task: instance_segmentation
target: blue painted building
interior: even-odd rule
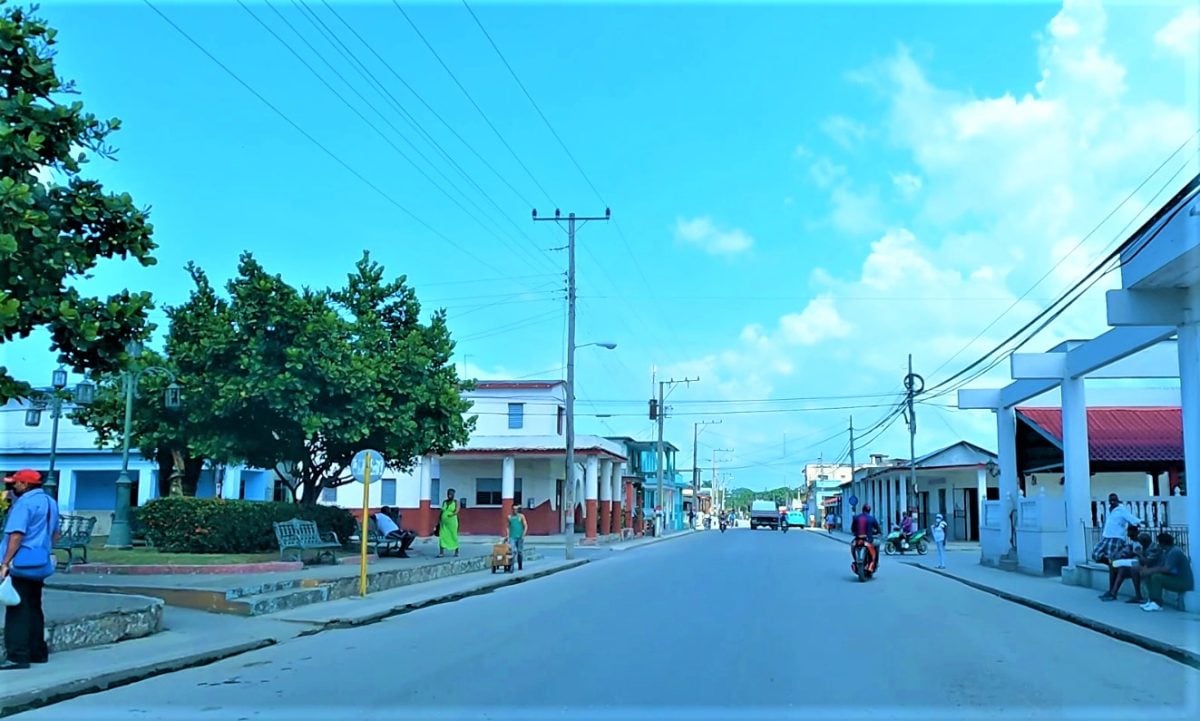
[[[634,508],[640,509],[644,518],[653,518],[655,510],[661,504],[664,510],[666,527],[673,530],[683,530],[687,522],[684,506],[684,490],[691,485],[677,470],[676,461],[679,449],[668,441],[663,443],[664,470],[662,499],[658,498],[657,463],[657,441],[642,441],[627,437],[613,437],[609,439],[625,445],[628,462],[626,480],[632,480],[636,497]]]

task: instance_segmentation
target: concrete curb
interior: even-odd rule
[[[221,564],[217,565],[183,564],[133,565],[117,564],[77,564],[65,573],[82,575],[86,574],[99,575],[193,575],[216,574],[254,574],[272,572],[300,571],[304,569],[303,563],[282,561],[245,564]]]
[[[10,716],[25,711],[50,705],[80,696],[104,691],[175,671],[201,666],[276,644],[276,639],[266,638],[227,645],[187,655],[107,672],[100,672],[97,676],[55,684],[47,688],[24,691],[0,697],[0,717]]]
[[[616,551],[624,551],[631,550],[678,538],[691,536],[701,532],[694,530],[685,530],[663,536],[653,537],[647,540],[631,541],[623,541],[616,544],[609,545],[609,550]],[[617,548],[622,543],[631,544],[623,548]]]
[[[908,562],[909,565],[946,578],[1017,604],[1022,605],[1048,615],[1165,656],[1185,665],[1200,669],[1200,654],[1175,646],[1047,604],[977,582],[962,578],[942,570],[929,567],[917,562]]]
[[[425,608],[452,602],[477,595],[481,595],[502,588],[545,577],[576,568],[589,563],[589,559],[576,559],[554,567],[531,572],[523,576],[489,577],[487,581],[474,588],[433,596],[429,598],[396,605],[388,609],[351,617],[331,619],[320,624],[314,624],[309,621],[293,621],[317,626],[297,635],[304,637],[315,635],[327,630],[351,628],[368,625]]]

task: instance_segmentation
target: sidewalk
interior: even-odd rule
[[[525,571],[496,575],[480,573],[453,577],[371,594],[364,598],[349,598],[261,617],[236,617],[176,607],[166,608],[163,631],[150,637],[120,643],[52,654],[50,663],[27,672],[10,672],[0,690],[0,717],[84,694],[215,661],[293,639],[335,629],[368,624],[425,607],[491,591],[581,566],[586,560],[569,561],[535,561],[527,563]]]
[[[163,602],[158,599],[134,595],[118,595],[46,589],[43,595],[43,605],[46,623],[46,639],[52,653],[112,643],[125,639],[139,638],[157,633],[162,628]],[[6,660],[6,653],[0,644],[0,661]],[[5,634],[0,628],[0,641]]]
[[[948,553],[946,569],[936,569],[936,556],[911,554],[887,557],[886,563],[900,562],[965,584],[982,591],[1170,657],[1200,669],[1200,615],[1168,609],[1153,613],[1144,612],[1136,605],[1125,603],[1123,599],[1113,602],[1101,602],[1094,589],[1064,584],[1060,577],[1039,577],[981,565],[976,554]],[[833,540],[849,544],[850,534],[820,532]]]

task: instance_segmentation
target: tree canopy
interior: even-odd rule
[[[104,142],[121,125],[117,119],[102,121],[86,111],[80,101],[60,102],[61,97],[76,93],[73,84],[58,77],[54,62],[55,31],[39,18],[0,0],[0,173],[0,344],[27,337],[38,329],[46,329],[61,361],[79,372],[113,370],[123,362],[126,343],[145,335],[151,295],[126,291],[103,298],[87,296],[74,287],[102,259],[131,257],[144,265],[154,265],[152,231],[146,212],[135,207],[130,195],[106,192],[99,182],[80,176],[88,153],[111,158],[115,151]],[[31,387],[0,366],[0,402],[29,395]]]
[[[248,253],[242,256],[237,276],[227,284],[228,300],[220,297],[201,269],[189,267],[195,287],[187,303],[168,309],[171,325],[166,349],[185,386],[189,418],[202,418],[190,439],[192,456],[273,469],[299,500],[315,503],[322,489],[348,483],[347,467],[356,451],[371,447],[383,453],[393,470],[408,470],[418,455],[446,452],[467,440],[473,422],[462,416],[470,408],[460,394],[464,387],[451,360],[454,347],[442,312],[422,323],[419,302],[403,277],[388,282],[383,269],[365,253],[341,290],[316,290],[292,287],[278,275],[271,275]]]

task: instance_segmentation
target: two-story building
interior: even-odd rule
[[[567,524],[590,539],[619,530],[624,496],[625,448],[619,443],[597,436],[575,434],[574,508],[570,514],[564,511],[566,472],[565,383],[561,381],[480,381],[465,397],[473,403],[467,415],[476,417],[476,425],[468,443],[446,454],[418,459],[415,468],[407,474],[385,473],[378,489],[372,488],[370,504],[374,508],[385,505],[399,508],[404,515],[404,525],[425,536],[432,532],[440,506],[451,489],[460,501],[460,531],[465,534],[500,535],[514,502],[523,505],[532,535],[562,534]],[[351,485],[329,490],[322,501],[353,509],[362,508],[361,486]]]
[[[658,446],[656,441],[644,441],[626,437],[611,437],[607,439],[624,446],[627,459],[627,478],[631,485],[633,493],[633,508],[640,510],[642,517],[648,519],[654,518],[655,511],[661,507],[664,512],[666,529],[681,530],[686,526],[686,514],[684,508],[685,490],[690,489],[690,484],[677,470],[676,461],[679,449],[669,442],[663,442],[663,490],[661,499],[658,492]]]

